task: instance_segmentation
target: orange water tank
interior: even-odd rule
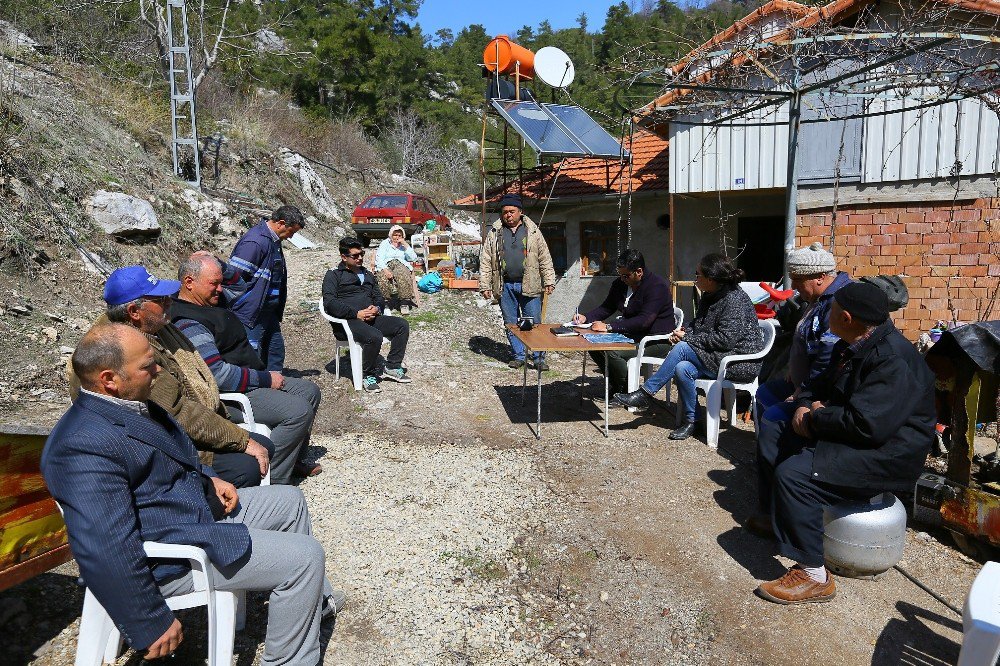
[[[499,74],[510,74],[515,72],[515,66],[518,62],[521,77],[534,78],[534,53],[527,49],[515,43],[506,35],[499,35],[490,42],[483,51],[483,62],[489,71],[494,72],[499,70]]]

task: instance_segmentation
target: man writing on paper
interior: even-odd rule
[[[646,336],[672,333],[676,327],[669,281],[646,269],[644,257],[640,251],[629,248],[617,258],[616,265],[619,279],[613,283],[603,303],[588,312],[574,316],[573,324],[592,323],[591,330],[595,332],[614,332],[627,336],[637,342]],[[600,371],[608,375],[611,394],[627,392],[627,362],[636,355],[636,350],[607,351],[608,367],[604,367],[605,352],[590,352]],[[645,352],[652,356],[665,357],[673,344],[664,340],[645,346]],[[603,321],[616,312],[623,313],[609,322]]]

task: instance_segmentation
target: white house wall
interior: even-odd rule
[[[862,159],[863,183],[903,181],[952,176],[956,161],[961,162],[961,175],[992,174],[997,170],[999,121],[995,113],[975,98],[920,110],[869,116],[865,119],[864,148]],[[904,99],[875,99],[870,107],[869,113],[879,113],[920,103],[916,98]]]
[[[763,123],[759,125],[717,127],[670,123],[670,191],[677,194],[720,191],[732,191],[766,189],[785,186],[787,163],[787,120],[788,108],[786,103],[780,107],[762,111],[737,121],[747,123]],[[684,118],[697,122],[703,118]]]

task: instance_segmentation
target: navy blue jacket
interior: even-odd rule
[[[229,307],[239,318],[243,324],[250,328],[255,326],[270,292],[272,283],[272,268],[275,258],[279,255],[284,259],[280,241],[275,239],[267,224],[267,220],[263,220],[243,235],[234,248],[228,263],[238,271],[239,275],[246,283],[243,292],[229,301]],[[279,294],[279,319],[283,311],[287,297],[287,263],[285,263],[286,279],[282,282]]]
[[[49,491],[63,508],[71,549],[85,582],[133,648],[144,650],[166,631],[174,619],[155,582],[186,572],[187,566],[147,559],[142,546],[143,540],[192,545],[203,548],[213,563],[220,567],[231,565],[250,551],[249,529],[243,524],[216,522],[206,498],[203,475],[215,476],[211,469],[200,465],[192,441],[160,406],[148,402],[151,419],[102,398],[82,393],[49,434],[40,465]]]
[[[603,303],[585,314],[588,322],[603,320],[617,311],[622,311],[622,316],[612,322],[613,330],[633,338],[638,342],[643,336],[670,333],[675,330],[676,326],[669,281],[647,270],[626,306],[625,302],[628,286],[620,279],[616,279]]]
[[[808,368],[808,376],[804,378],[803,382],[814,379],[824,373],[829,363],[832,351],[839,338],[829,331],[829,317],[835,292],[852,281],[847,273],[839,272],[834,280],[812,306],[807,308],[796,327],[795,336],[798,340],[793,343],[792,354],[803,354],[802,358],[790,359],[790,365],[798,363]]]
[[[915,348],[894,326],[890,320],[878,326],[854,355],[843,340],[838,342],[826,371],[818,377],[805,383],[796,405],[809,407],[814,400],[823,401],[824,407],[812,413],[811,424],[816,441],[813,462],[813,480],[832,484],[878,491],[910,492],[922,469],[933,440],[936,417],[934,399],[934,375]]]

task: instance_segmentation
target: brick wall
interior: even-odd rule
[[[835,230],[834,251],[839,268],[856,277],[881,274],[901,274],[909,290],[910,299],[907,307],[893,314],[894,323],[913,341],[939,319],[950,320],[952,308],[958,321],[970,322],[982,319],[996,293],[1000,276],[1000,199],[977,199],[956,202],[954,208],[950,202],[857,205],[838,208]],[[799,214],[796,244],[799,248],[817,240],[830,247],[832,208]],[[1000,319],[999,301],[990,314],[990,319]]]

